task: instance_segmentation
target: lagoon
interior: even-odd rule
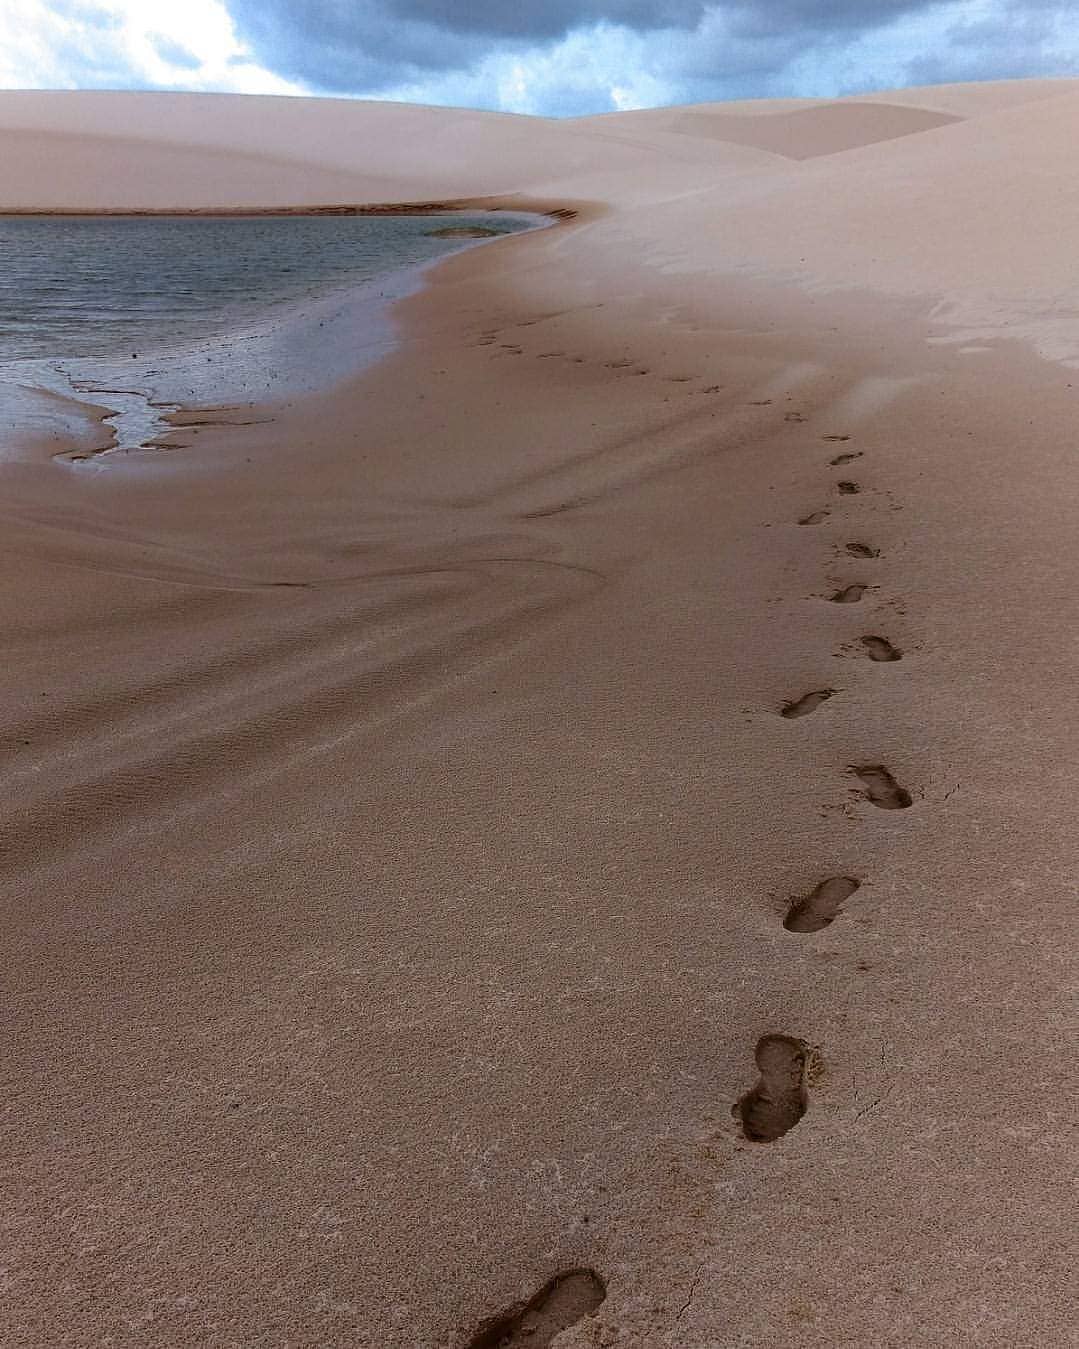
[[[267,401],[324,388],[361,370],[391,350],[395,338],[388,304],[419,287],[424,266],[489,237],[535,227],[539,218],[516,212],[421,214],[307,214],[245,216],[0,216],[0,459],[20,457],[22,445],[93,439],[102,405],[115,450],[136,450],[168,431],[167,415],[181,405]]]
[[[493,228],[506,233],[528,227],[525,218],[466,215],[455,213],[432,215],[308,215],[227,217],[0,217],[0,360],[124,356],[196,341],[256,322],[269,311],[366,283],[382,274],[429,261],[461,246],[461,231]]]

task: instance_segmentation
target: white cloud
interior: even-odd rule
[[[0,8],[0,88],[156,88],[280,94],[303,93],[305,89],[257,64],[238,38],[224,0],[51,0],[4,0]]]

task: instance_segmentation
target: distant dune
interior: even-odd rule
[[[800,161],[921,133],[956,120],[989,118],[1000,111],[1052,101],[1067,124],[1057,100],[1079,93],[1079,81],[1057,80],[950,86],[836,100],[784,100],[668,108],[563,121],[413,105],[347,100],[153,93],[0,91],[1,209],[179,208],[305,205],[381,201],[392,186],[404,199],[536,191],[551,183],[621,171],[634,174],[650,141],[659,159],[671,146],[666,134],[721,143],[684,150],[720,176],[746,164],[726,157],[721,144],[749,147]],[[232,162],[231,180],[225,173],[222,155]],[[199,183],[200,153],[206,181]]]
[[[665,117],[653,119],[650,125],[689,136],[699,136],[760,149],[798,161],[836,153],[921,132],[958,120],[956,116],[922,109],[877,103],[831,102],[768,113],[738,114],[715,108],[668,110]]]

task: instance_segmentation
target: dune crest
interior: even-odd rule
[[[795,160],[803,160],[841,152],[934,129],[962,119],[957,116],[915,108],[877,103],[838,102],[819,104],[793,111],[751,116],[726,115],[720,107],[713,112],[689,111],[670,120],[669,129],[686,135],[710,137],[760,149]]]

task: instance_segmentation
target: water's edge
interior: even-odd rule
[[[80,469],[102,469],[133,453],[157,448],[176,427],[170,416],[184,408],[249,407],[326,390],[371,366],[394,350],[399,335],[392,318],[392,305],[422,289],[427,271],[457,253],[513,236],[502,234],[497,237],[464,238],[434,258],[366,278],[353,285],[313,299],[270,307],[260,321],[211,337],[162,350],[136,354],[130,359],[81,357],[26,359],[0,366],[0,414],[5,430],[0,459],[19,459],[48,445],[53,461]],[[528,232],[557,223],[552,216],[512,210],[483,211],[472,208],[465,212],[470,219],[515,220]],[[445,207],[412,214],[447,215]]]

